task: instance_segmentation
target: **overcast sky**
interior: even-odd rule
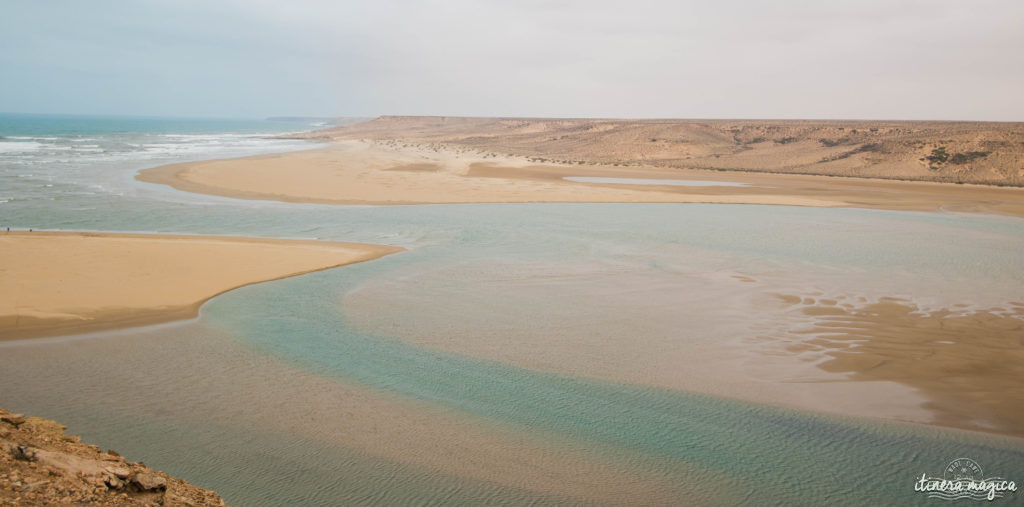
[[[384,114],[581,117],[933,119],[1024,121],[1024,0],[880,0],[672,1],[637,0],[543,1],[252,0],[52,1],[5,1],[0,8],[0,112],[250,117],[278,115],[373,116]]]

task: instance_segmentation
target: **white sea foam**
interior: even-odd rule
[[[258,138],[259,136],[248,134],[164,134],[160,136],[170,140],[176,140],[193,142],[198,141],[219,141],[240,139],[249,138]]]
[[[31,141],[16,141],[12,142],[8,141],[0,141],[0,153],[20,153],[36,151],[43,147],[42,143]]]
[[[173,143],[153,143],[144,145],[143,149],[148,152],[171,153],[177,154],[189,152],[194,152],[205,151],[209,149],[210,145],[200,145],[188,143],[189,144],[183,143],[179,144]]]

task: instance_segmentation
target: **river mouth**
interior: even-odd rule
[[[0,406],[59,420],[86,439],[220,493],[231,503],[250,505],[369,503],[742,503],[765,498],[781,503],[913,503],[913,482],[924,472],[933,475],[954,457],[968,456],[998,474],[1024,469],[1019,423],[976,393],[1012,383],[1016,370],[1004,365],[994,383],[981,383],[980,366],[1018,357],[1017,324],[1023,284],[1024,221],[1006,217],[751,205],[654,204],[534,204],[355,207],[248,202],[155,189],[133,182],[120,167],[135,164],[113,160],[99,175],[82,166],[36,161],[44,172],[8,168],[20,178],[17,201],[2,203],[11,223],[71,230],[136,231],[336,240],[400,245],[408,251],[375,261],[238,289],[208,301],[197,320],[68,339],[6,342],[0,355]],[[891,355],[907,345],[917,353],[945,346],[933,368],[904,368]],[[965,354],[972,344],[983,346],[984,356]]]

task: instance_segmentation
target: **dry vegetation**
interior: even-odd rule
[[[585,163],[843,176],[1017,186],[1024,186],[1024,123],[864,121],[675,120],[550,119],[383,116],[375,120],[318,131],[305,136],[324,140],[343,139],[396,140],[414,143],[438,143],[482,152],[525,156],[536,162]]]

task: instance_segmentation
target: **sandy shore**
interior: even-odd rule
[[[332,138],[329,147],[301,152],[171,165],[140,172],[138,179],[187,191],[239,198],[335,204],[416,204],[531,202],[686,202],[764,204],[926,211],[982,212],[1024,217],[1024,188],[835,176],[703,170],[638,164],[556,163],[474,149],[465,145],[390,139],[365,140]],[[579,366],[579,347],[567,347],[564,357],[542,343],[532,347],[511,348],[482,342],[451,348],[452,352],[506,362],[533,369],[599,376],[607,379],[749,399],[770,395],[774,385],[785,391],[774,400],[779,404],[814,410],[830,405],[837,398],[862,400],[831,411],[852,415],[871,413],[881,417],[1021,436],[1024,406],[1016,402],[1020,334],[1021,311],[1005,316],[999,310],[982,309],[970,314],[949,313],[920,314],[909,301],[895,306],[850,307],[839,305],[793,310],[822,320],[813,332],[760,337],[766,344],[752,375],[760,379],[724,393],[720,386],[704,389],[675,377],[676,364],[652,368],[659,358],[647,358],[639,378],[635,370],[621,371],[621,352],[612,352]],[[701,184],[677,185],[664,184],[636,185],[566,181],[571,177],[618,178],[693,181]],[[446,349],[452,345],[404,336],[423,345]],[[779,374],[802,364],[798,379]],[[593,365],[608,360],[608,371],[596,372]],[[848,337],[834,335],[834,325],[848,331]],[[838,377],[855,382],[835,382]],[[981,367],[998,363],[998,368]]]
[[[202,303],[213,296],[241,286],[377,258],[401,250],[397,247],[352,243],[195,236],[32,232],[9,232],[0,236],[0,340],[84,332],[149,324],[194,317]]]
[[[339,141],[325,148],[291,153],[170,165],[141,171],[138,180],[169,185],[180,190],[238,198],[333,204],[412,204],[538,202],[677,202],[766,204],[835,207],[858,207],[907,210],[944,210],[982,212],[1024,216],[1024,189],[986,186],[786,174],[765,174],[640,166],[630,167],[584,163],[570,164],[537,163],[527,158],[487,154],[461,148],[387,141],[348,141]],[[709,186],[651,184],[580,183],[563,179],[567,177],[591,177],[699,181]]]

